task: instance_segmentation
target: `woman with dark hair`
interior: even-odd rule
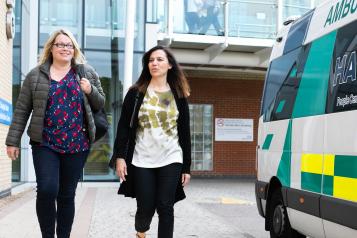
[[[190,179],[191,149],[189,117],[189,111],[187,99],[190,93],[190,89],[187,80],[171,52],[166,47],[156,46],[145,53],[142,59],[143,69],[138,80],[129,90],[125,97],[119,122],[117,132],[112,160],[116,167],[116,172],[122,181],[118,193],[137,199],[137,209],[135,217],[135,228],[137,232],[136,236],[140,238],[145,237],[145,232],[149,230],[153,215],[156,210],[159,216],[158,238],[173,238],[174,218],[174,203],[185,198],[183,187],[189,183]]]

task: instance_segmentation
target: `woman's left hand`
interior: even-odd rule
[[[182,185],[184,186],[188,185],[189,181],[190,183],[190,178],[191,178],[190,174],[182,174]]]
[[[86,94],[90,94],[92,90],[92,87],[88,79],[84,78],[81,78],[80,83],[81,90]]]

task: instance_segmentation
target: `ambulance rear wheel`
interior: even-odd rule
[[[291,228],[286,208],[283,204],[283,200],[282,195],[280,189],[278,189],[273,192],[271,199],[271,207],[269,221],[271,225],[270,226],[270,237],[273,238],[302,238],[306,236],[302,235],[295,230]]]

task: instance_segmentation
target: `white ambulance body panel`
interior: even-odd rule
[[[324,238],[335,238],[339,237],[348,238],[355,238],[357,237],[357,233],[356,230],[343,226],[340,225],[329,221],[323,220],[324,227],[326,235],[326,237]]]
[[[303,155],[312,154],[318,154],[322,155],[324,146],[324,116],[319,116],[299,118],[293,120],[292,129],[292,144],[291,177],[291,187],[297,189],[301,189],[301,159]]]
[[[288,210],[289,218],[293,228],[297,230],[303,230],[307,236],[311,237],[318,238],[325,238],[324,229],[322,219],[316,217],[296,210],[294,209],[288,208]]]
[[[258,152],[258,157],[261,156],[259,161],[258,172],[258,180],[267,181],[273,176],[276,175],[279,164],[281,157],[286,134],[285,133],[287,129],[289,121],[287,120],[278,121],[269,123],[264,123],[262,131],[264,131],[261,137],[265,138],[269,134],[275,134],[271,142],[269,152],[262,153],[261,149]]]
[[[343,155],[357,155],[357,110],[352,110],[354,111],[349,111],[329,114],[326,118],[325,135],[324,139],[325,141],[325,148],[324,150],[326,154]]]

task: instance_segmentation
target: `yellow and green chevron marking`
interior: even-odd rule
[[[346,200],[357,201],[357,156],[336,155],[308,154],[303,154],[301,160],[301,188],[305,190],[321,193]]]

